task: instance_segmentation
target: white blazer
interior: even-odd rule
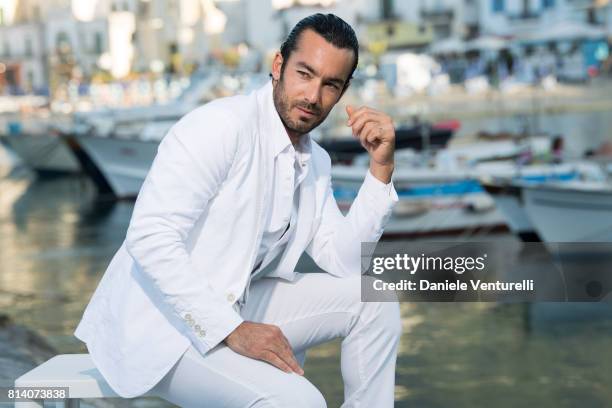
[[[123,397],[134,397],[147,392],[164,376],[191,344],[203,355],[218,344],[243,321],[233,306],[243,293],[248,294],[248,286],[271,198],[273,161],[270,132],[286,132],[273,104],[272,87],[269,83],[249,95],[218,99],[194,110],[178,121],[160,143],[157,155],[138,195],[125,240],[113,258],[93,295],[75,332],[75,336],[85,342],[96,366],[114,390]],[[305,250],[326,272],[340,277],[360,273],[360,243],[377,241],[397,199],[396,192],[373,177],[369,172],[347,216],[341,214],[332,193],[330,178],[331,161],[328,154],[313,141],[310,168],[300,187],[300,202],[296,229],[273,276],[292,280],[298,258]]]

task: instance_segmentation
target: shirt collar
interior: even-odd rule
[[[306,167],[310,159],[312,147],[310,136],[309,134],[301,136],[300,140],[299,145],[297,149],[296,159],[298,160],[301,167]]]
[[[264,112],[268,126],[268,130],[269,134],[265,136],[271,137],[271,144],[274,156],[275,157],[287,148],[292,145],[291,141],[283,124],[279,114],[274,104],[273,95],[273,88],[271,80],[262,87],[264,107]],[[299,145],[297,150],[299,151],[298,156],[299,160],[305,165],[310,158],[311,150],[311,146],[310,133],[301,136]]]

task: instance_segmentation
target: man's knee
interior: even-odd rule
[[[305,408],[326,408],[327,406],[324,397],[318,389],[304,377],[298,377],[289,384],[284,384],[277,389],[275,393],[263,397],[252,406],[254,408],[282,408],[286,407]]]

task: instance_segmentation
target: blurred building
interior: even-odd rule
[[[46,65],[47,55],[42,19],[45,10],[38,4],[29,4],[35,2],[6,2],[0,3],[0,88],[21,86],[27,91],[44,87],[48,81]],[[52,5],[52,1],[46,2]]]
[[[50,86],[72,79],[82,79],[87,82],[97,75],[122,78],[133,72],[173,73],[205,62],[211,48],[244,39],[242,3],[238,1],[229,2],[226,8],[230,11],[236,23],[226,29],[226,18],[212,0],[4,0],[0,5],[0,88],[9,89],[12,93],[31,92],[47,93]]]
[[[482,32],[486,34],[494,34],[506,36],[521,36],[532,32],[549,30],[551,24],[572,22],[581,24],[585,27],[596,26],[607,29],[607,33],[612,33],[610,29],[612,23],[608,1],[595,0],[489,0],[480,2],[480,27]]]
[[[131,72],[174,72],[204,63],[217,51],[242,45],[239,51],[250,48],[265,53],[278,48],[280,42],[299,19],[316,12],[331,12],[339,15],[354,26],[364,47],[376,53],[391,49],[425,46],[433,40],[453,35],[465,35],[475,23],[474,0],[431,0],[409,1],[385,0],[161,0],[6,0],[0,3],[0,35],[3,39],[1,54],[6,67],[2,82],[27,91],[41,89],[70,77],[89,79],[97,74],[108,73],[119,79]]]
[[[245,19],[244,4],[240,1],[184,0],[155,0],[137,1],[135,36],[134,40],[135,52],[134,66],[137,71],[166,71],[174,73],[188,66],[206,63],[210,53],[217,49],[222,49],[231,45],[237,45],[245,39]]]
[[[289,29],[302,18],[316,12],[333,13],[340,16],[355,28],[362,47],[374,54],[381,54],[389,50],[404,49],[424,49],[430,42],[454,36],[463,37],[477,34],[479,19],[479,0],[421,0],[415,1],[381,0],[245,0],[248,17],[246,31],[246,37],[249,43],[262,50],[276,49],[279,43],[286,35]]]
[[[264,57],[277,49],[290,30],[302,18],[315,12],[336,13],[355,28],[363,48],[376,59],[390,50],[426,50],[429,45],[446,40],[467,41],[485,36],[542,44],[563,40],[600,39],[612,31],[612,14],[607,0],[294,0],[1,0],[0,8],[0,92],[44,92],[74,78],[86,84],[94,78],[124,78],[141,73],[186,75],[197,67],[214,61],[238,68],[257,70],[265,64]]]

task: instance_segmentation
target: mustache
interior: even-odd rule
[[[320,106],[316,104],[312,104],[305,102],[298,102],[293,106],[302,108],[306,110],[314,113],[318,115],[321,114],[322,110]]]

